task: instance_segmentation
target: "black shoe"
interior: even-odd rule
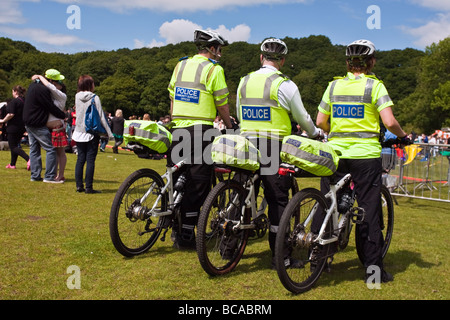
[[[80,193],[85,192],[85,191],[84,187],[77,187],[76,192]]]
[[[394,279],[393,275],[382,269],[381,274],[381,280],[380,278],[381,283],[385,283],[392,282]],[[368,273],[367,269],[364,280],[365,284],[366,282],[367,284],[368,280],[374,280],[370,277],[374,274],[372,273]]]
[[[194,237],[187,236],[183,237],[184,236],[176,232],[175,236],[175,240],[172,247],[180,250],[196,250],[196,242]]]
[[[384,270],[383,269],[381,279],[382,283],[392,282],[394,279],[393,275],[389,273]]]
[[[223,260],[231,260],[234,256],[235,250],[226,250],[222,251],[224,252],[220,251],[221,256]]]
[[[196,249],[196,242],[191,242],[176,240],[173,244],[173,248],[180,249],[178,250],[195,251]]]
[[[99,190],[90,189],[86,189],[85,192],[87,194],[97,194],[102,192]]]

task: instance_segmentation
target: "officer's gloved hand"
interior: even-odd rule
[[[232,129],[234,130],[238,130],[240,128],[238,123],[237,122],[234,118],[230,116],[230,120],[232,125]]]
[[[397,138],[397,144],[400,145],[404,146],[411,145],[413,143],[410,138],[406,135],[406,136],[401,138]]]

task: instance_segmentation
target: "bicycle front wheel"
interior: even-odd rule
[[[384,184],[381,187],[381,209],[379,221],[383,239],[382,256],[382,260],[386,256],[392,239],[393,234],[394,222],[394,206],[392,197],[388,188]],[[360,260],[364,265],[365,260],[365,256],[363,248],[363,240],[361,237],[360,232],[356,231],[355,236],[355,244],[358,256]],[[359,226],[357,224],[356,228],[358,231]]]
[[[162,230],[161,226],[166,226],[165,221],[170,218],[165,216],[158,218],[150,217],[147,213],[153,206],[164,185],[162,178],[156,171],[149,169],[140,169],[131,174],[122,184],[119,188],[117,192],[111,208],[109,224],[111,240],[118,252],[127,257],[130,257],[141,254],[149,250],[153,246]],[[167,211],[167,198],[163,196],[156,210]],[[144,200],[144,195],[148,193],[148,195]]]
[[[276,269],[281,282],[286,289],[296,294],[304,292],[312,288],[312,287],[320,277],[328,257],[330,245],[319,245],[315,240],[325,215],[325,211],[328,207],[326,200],[322,193],[316,189],[306,188],[295,194],[284,211],[280,222],[276,240],[275,249]],[[330,237],[332,232],[330,223],[327,223],[325,230],[325,235]]]
[[[239,229],[239,224],[246,224],[250,223],[250,215],[246,214],[242,215],[242,209],[245,205],[244,201],[246,195],[246,191],[240,182],[229,180],[220,182],[211,190],[202,207],[198,222],[197,235],[197,252],[200,263],[203,269],[210,275],[216,276],[225,274],[230,272],[236,267],[242,256],[246,246],[249,234],[249,229]]]

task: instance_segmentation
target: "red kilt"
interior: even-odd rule
[[[68,146],[68,142],[64,126],[59,128],[55,129],[52,130],[52,143],[55,148],[64,147]]]

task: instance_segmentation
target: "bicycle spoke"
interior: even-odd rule
[[[328,252],[329,246],[321,246],[316,243],[316,239],[317,233],[323,220],[323,215],[319,215],[318,210],[326,209],[326,201],[322,194],[318,191],[313,189],[305,189],[295,195],[286,208],[281,219],[279,230],[286,231],[277,233],[276,246],[276,265],[278,274],[281,281],[285,288],[294,293],[299,293],[310,289],[319,278],[324,266]],[[326,233],[330,232],[330,227],[326,227]]]
[[[248,223],[241,215],[241,209],[243,206],[244,190],[239,183],[221,182],[211,191],[203,205],[198,224],[197,243],[197,251],[201,265],[207,273],[214,275],[218,275],[230,272],[237,264],[241,257],[247,241],[248,235],[248,231],[239,229],[238,226],[241,222]]]

